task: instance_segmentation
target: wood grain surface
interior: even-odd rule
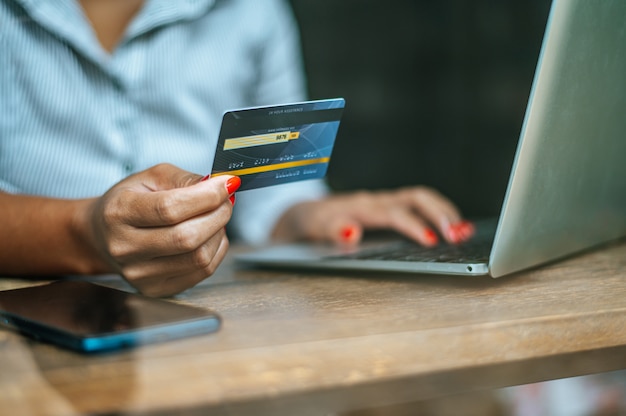
[[[260,270],[236,268],[229,259],[212,278],[171,300],[216,309],[225,320],[218,333],[96,356],[83,355],[26,339],[7,330],[0,330],[0,414],[182,414],[327,415],[380,406],[386,406],[518,384],[626,368],[626,244],[622,242],[543,267],[499,279],[398,274]],[[1,290],[40,283],[30,280],[0,279]],[[96,278],[103,284],[129,289],[119,277]]]

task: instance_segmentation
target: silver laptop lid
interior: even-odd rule
[[[626,0],[555,0],[552,5],[518,147],[490,259],[490,273],[496,277],[562,257],[568,254],[626,235]]]

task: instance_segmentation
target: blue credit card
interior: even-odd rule
[[[336,98],[274,106],[250,108],[228,111],[224,113],[211,175],[216,176],[227,174],[239,176],[242,181],[240,191],[310,179],[325,177],[345,104],[344,98]]]

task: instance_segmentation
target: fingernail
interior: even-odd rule
[[[431,229],[427,228],[424,232],[424,237],[428,245],[436,245],[438,242],[438,238],[435,232]]]
[[[468,221],[464,221],[460,223],[459,228],[460,232],[462,233],[463,239],[467,240],[468,239],[474,235],[475,229],[474,225],[470,222]]]
[[[229,198],[230,201],[233,206],[235,205],[235,203],[236,199],[235,194],[232,194]]]
[[[205,181],[209,179],[211,175],[209,174],[208,174],[202,178],[201,181]]]
[[[344,242],[349,242],[353,240],[357,233],[357,230],[355,226],[347,226],[343,228],[342,228],[340,232],[340,239]]]
[[[449,225],[447,232],[448,237],[451,242],[456,243],[468,240],[474,233],[474,227],[472,223],[468,221],[462,221],[457,223]]]
[[[454,243],[458,243],[460,241],[461,237],[459,233],[459,229],[457,224],[451,224],[450,226],[449,224],[447,231],[447,235],[449,240]]]
[[[237,190],[240,186],[241,185],[241,181],[240,177],[236,176],[232,176],[234,177],[229,178],[226,183],[227,193],[231,194]]]

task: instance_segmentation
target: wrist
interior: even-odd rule
[[[94,206],[97,202],[97,199],[74,200],[70,217],[69,229],[72,240],[75,242],[76,262],[74,266],[79,274],[95,274],[116,273],[107,260],[105,252],[99,247],[98,240],[93,222],[93,216]]]

